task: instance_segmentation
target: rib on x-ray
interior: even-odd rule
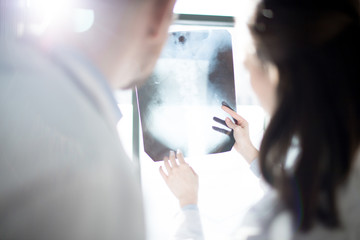
[[[186,157],[191,156],[229,151],[235,143],[231,133],[227,135],[213,129],[218,123],[214,121],[213,116],[223,119],[228,116],[221,108],[223,100],[232,108],[236,107],[233,64],[232,43],[231,35],[225,30],[209,30],[203,31],[175,32],[171,33],[153,73],[145,85],[137,89],[138,104],[145,152],[155,161],[159,161],[169,154],[169,150],[175,150],[180,149]]]

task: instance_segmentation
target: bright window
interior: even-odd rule
[[[212,15],[227,16],[233,16],[237,15],[238,8],[244,0],[220,0],[222,1],[216,0],[177,0],[177,2],[174,11],[175,13],[192,14]]]

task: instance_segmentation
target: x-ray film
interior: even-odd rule
[[[213,116],[223,120],[228,116],[221,108],[224,101],[232,108],[236,110],[232,46],[231,36],[227,30],[209,30],[203,31],[176,32],[171,33],[153,73],[145,85],[137,89],[138,104],[145,152],[155,161],[159,161],[169,154],[169,150],[175,150],[180,149],[186,157],[200,155],[230,151],[235,142],[229,129],[213,120]],[[214,130],[219,128],[229,130],[227,135],[220,131]]]

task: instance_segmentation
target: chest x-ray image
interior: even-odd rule
[[[213,121],[213,116],[223,119],[228,116],[221,108],[222,102],[226,102],[230,107],[236,110],[233,63],[232,44],[231,36],[227,30],[205,30],[201,31],[175,32],[171,33],[164,49],[152,75],[145,85],[137,89],[138,104],[145,152],[155,161],[159,161],[169,154],[169,150],[175,150],[179,149],[184,153],[185,157],[230,151],[235,141],[231,133],[225,134],[219,131],[215,131],[213,126],[219,123]]]

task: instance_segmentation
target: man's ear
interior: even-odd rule
[[[163,32],[164,31],[163,29],[168,27],[172,20],[173,9],[175,4],[176,0],[150,0],[151,3],[152,1],[150,21],[148,27],[148,36],[151,38],[155,39],[159,37]]]

